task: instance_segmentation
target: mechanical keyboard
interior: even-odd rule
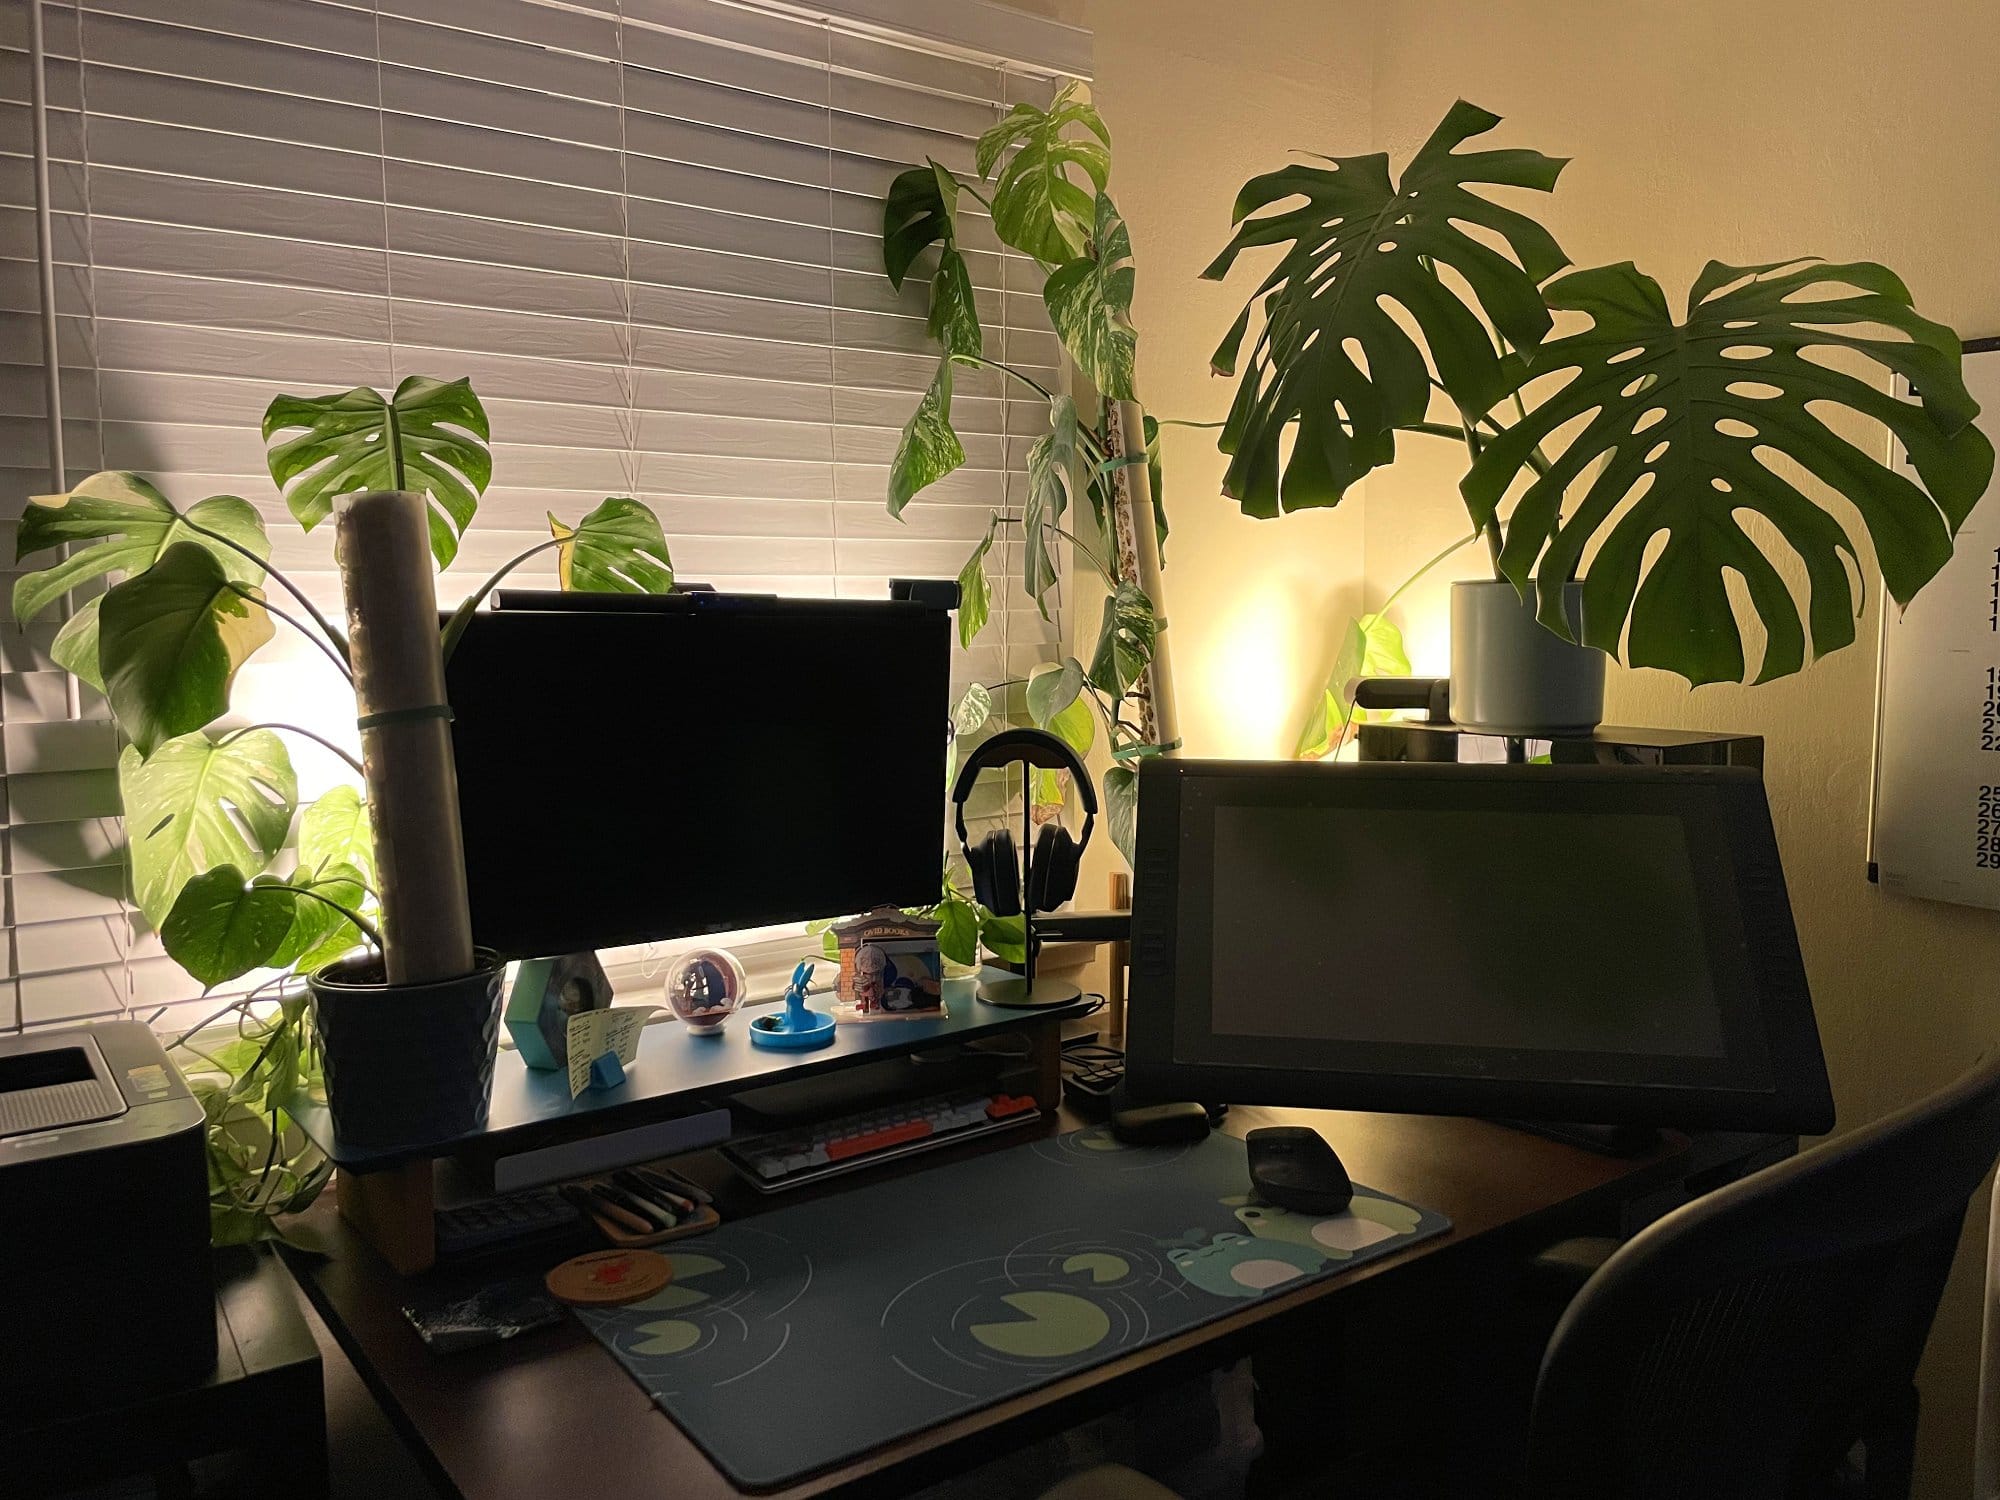
[[[890,1159],[1033,1122],[1041,1113],[1031,1097],[966,1090],[900,1103],[736,1141],[722,1148],[724,1156],[760,1191],[774,1192]]]

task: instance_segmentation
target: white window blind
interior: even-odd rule
[[[1026,452],[1047,416],[984,372],[961,371],[954,414],[968,462],[893,521],[882,504],[898,433],[935,365],[920,274],[897,295],[880,272],[880,198],[897,170],[930,157],[969,174],[974,138],[1016,100],[1046,100],[1053,71],[962,46],[719,0],[640,0],[554,5],[528,0],[41,0],[63,430],[70,483],[101,467],[144,471],[180,503],[231,492],[257,504],[273,535],[273,558],[330,612],[338,603],[329,532],[300,533],[266,476],[256,424],[273,394],[390,385],[410,373],[471,378],[494,422],[495,478],[440,593],[449,602],[546,533],[546,511],[573,520],[609,494],[637,494],[660,513],[682,578],[789,594],[881,596],[890,577],[954,575],[995,508],[1018,514]],[[113,727],[87,688],[79,699],[46,657],[54,617],[0,631],[0,727],[6,769],[6,941],[0,1028],[187,1001],[197,990],[124,902]],[[8,559],[22,499],[49,490],[26,5],[0,13],[0,542]],[[959,228],[994,354],[1051,385],[1062,378],[1034,267],[1001,247],[969,199]],[[284,629],[239,675],[235,721],[301,721],[352,742],[351,703],[323,658]],[[995,622],[957,666],[957,683],[1022,676],[1061,636],[1013,587],[1020,549],[1003,535],[991,559]],[[348,774],[333,756],[295,740],[302,802]],[[548,586],[552,565],[514,579]]]

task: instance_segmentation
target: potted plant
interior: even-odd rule
[[[510,561],[471,594],[440,633],[431,573],[450,564],[491,475],[487,417],[469,383],[411,377],[388,398],[370,389],[273,401],[263,420],[270,470],[296,520],[309,532],[342,505],[339,531],[349,625],[341,630],[270,560],[270,540],[255,508],[237,496],[208,497],[182,509],[136,473],[107,472],[26,506],[17,533],[21,559],[68,547],[61,560],[17,580],[13,609],[24,623],[74,588],[114,575],[119,580],[72,611],[51,648],[56,662],[103,692],[128,743],[118,764],[134,905],[168,952],[206,989],[263,969],[274,976],[210,1020],[234,1023],[238,1034],[218,1044],[207,1022],[180,1039],[209,1112],[216,1235],[234,1240],[264,1232],[272,1215],[308,1204],[326,1173],[290,1130],[280,1105],[324,1067],[337,1130],[356,1144],[412,1143],[466,1128],[483,1108],[492,1060],[500,967],[469,948],[442,688],[442,662],[481,600],[516,566],[554,549],[565,589],[662,593],[672,587],[671,559],[656,516],[636,500],[615,496]],[[281,625],[300,631],[361,694],[362,760],[303,726],[281,723],[223,726],[237,671]],[[286,739],[316,740],[346,761],[365,787],[338,785],[302,810]],[[297,852],[289,870],[274,871],[289,840]],[[414,687],[428,703],[384,701]],[[317,1026],[306,1032],[308,978]]]
[[[1028,716],[1087,756],[1102,722],[1113,762],[1103,783],[1110,836],[1130,861],[1137,760],[1173,747],[1154,719],[1155,694],[1171,685],[1151,681],[1163,623],[1142,577],[1156,571],[1168,530],[1160,500],[1158,422],[1136,407],[1134,382],[1136,335],[1129,318],[1135,278],[1129,233],[1109,193],[1111,135],[1099,113],[1071,83],[1044,108],[1020,103],[977,140],[977,179],[964,179],[932,160],[896,177],[883,204],[884,273],[899,290],[931,248],[928,328],[941,353],[931,381],[904,430],[891,467],[888,508],[897,517],[918,493],[964,463],[964,449],[951,423],[955,367],[989,370],[1048,405],[1049,427],[1027,454],[1027,493],[1018,519],[995,512],[960,573],[960,642],[968,647],[986,625],[993,604],[984,562],[1002,527],[1018,527],[1023,551],[1023,588],[1045,617],[1057,577],[1054,559],[1066,541],[1102,581],[1107,594],[1095,649],[1088,665],[1066,653],[1018,683],[975,684],[953,716],[961,739],[978,735],[996,714],[995,695],[1021,685]],[[960,197],[969,197],[986,208],[999,241],[1037,262],[1051,324],[1076,371],[1098,396],[1085,405],[986,353],[975,292],[959,239]],[[1089,507],[1094,535],[1087,539],[1065,520],[1078,497]],[[1031,794],[1039,805],[1061,801],[1054,773],[1042,772]],[[1117,504],[1121,488],[1135,485],[1134,469],[1144,474],[1143,507]],[[1128,518],[1142,507],[1152,513],[1151,535],[1134,534]]]
[[[1460,495],[1489,549],[1494,578],[1453,592],[1453,718],[1499,731],[1589,727],[1600,714],[1603,656],[1676,672],[1695,685],[1750,676],[1731,574],[1765,637],[1754,680],[1777,679],[1853,641],[1862,587],[1852,523],[1820,497],[1828,490],[1859,515],[1892,598],[1905,605],[1951,556],[1955,531],[1989,484],[1994,459],[1961,376],[1958,336],[1916,312],[1901,280],[1877,263],[1830,264],[1802,257],[1747,267],[1710,262],[1694,281],[1679,319],[1658,284],[1629,262],[1576,270],[1541,223],[1483,190],[1552,191],[1564,162],[1527,149],[1457,149],[1500,119],[1460,100],[1393,181],[1386,153],[1288,166],[1246,182],[1234,206],[1235,235],[1204,274],[1220,280],[1246,249],[1285,246],[1217,348],[1213,368],[1240,381],[1219,441],[1230,461],[1223,488],[1252,517],[1336,504],[1359,478],[1394,459],[1400,432],[1460,442],[1468,459]],[[1894,433],[1921,484],[1856,445],[1835,425],[1856,417]],[[1918,399],[1903,402],[1866,378],[1873,365],[1907,378]],[[1432,420],[1437,396],[1451,415]]]

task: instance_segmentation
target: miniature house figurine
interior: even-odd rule
[[[935,1016],[942,1013],[942,961],[938,944],[939,923],[885,907],[835,926],[832,930],[838,946],[839,962],[838,996],[842,1015],[850,1019],[879,1019]]]

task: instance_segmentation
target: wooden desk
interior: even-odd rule
[[[1286,1295],[1271,1297],[1171,1340],[939,1426],[782,1491],[784,1497],[900,1492],[1116,1407],[1186,1375],[1242,1357],[1269,1326],[1367,1286],[1383,1296],[1475,1261],[1515,1255],[1570,1234],[1616,1226],[1621,1206],[1667,1192],[1691,1177],[1713,1184],[1790,1147],[1772,1137],[1673,1137],[1650,1155],[1620,1161],[1477,1121],[1236,1108],[1225,1126],[1232,1133],[1281,1122],[1314,1124],[1335,1144],[1356,1180],[1446,1213],[1453,1232]],[[335,1251],[327,1260],[294,1256],[294,1271],[379,1402],[445,1491],[473,1500],[543,1500],[585,1482],[591,1494],[714,1500],[739,1494],[601,1346],[575,1323],[526,1335],[519,1342],[441,1359],[428,1353],[399,1311],[411,1284],[394,1275],[324,1200],[309,1215]],[[702,1155],[682,1164],[718,1193],[726,1216],[745,1216],[774,1204],[732,1179],[718,1159]],[[883,1165],[883,1173],[936,1168],[948,1152]],[[954,1148],[963,1155],[1020,1144],[1019,1132]],[[782,1196],[780,1205],[812,1192],[839,1192],[848,1178]]]

